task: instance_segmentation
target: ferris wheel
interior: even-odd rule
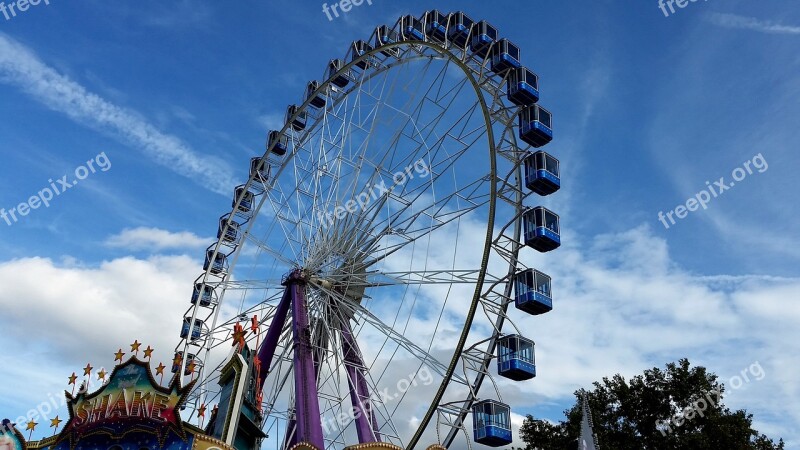
[[[497,447],[511,442],[510,405],[503,400],[497,377],[520,381],[535,377],[534,343],[513,324],[514,317],[543,314],[553,308],[549,276],[518,261],[520,250],[547,252],[560,246],[559,216],[537,202],[560,188],[559,160],[538,149],[552,140],[552,115],[539,105],[538,79],[520,60],[520,49],[486,21],[474,21],[461,11],[447,15],[433,9],[419,17],[403,16],[392,26],[379,26],[368,39],[354,41],[342,58],[331,59],[320,81],[310,81],[296,104],[288,107],[284,127],[269,132],[265,155],[251,159],[249,180],[233,189],[232,210],[219,218],[218,241],[207,248],[203,273],[196,281],[171,370],[197,381],[187,404],[191,417],[202,423],[216,404],[209,431],[224,438],[236,433],[212,424],[241,410],[250,428],[241,432],[269,447],[288,448],[302,442],[330,450],[356,443],[385,442],[406,448],[437,443],[448,448],[457,438]],[[248,368],[244,391],[231,386],[231,363]]]

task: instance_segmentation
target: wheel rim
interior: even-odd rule
[[[482,204],[486,209],[486,227],[484,247],[480,258],[481,262],[478,268],[462,272],[454,271],[449,272],[440,270],[410,271],[382,272],[388,279],[405,280],[407,285],[417,282],[421,285],[425,283],[426,278],[431,279],[430,273],[436,273],[440,283],[444,272],[451,280],[460,281],[468,280],[475,285],[469,310],[466,315],[461,335],[448,365],[434,364],[436,370],[443,371],[441,383],[432,403],[426,412],[419,428],[409,442],[409,448],[413,447],[419,440],[433,416],[437,411],[441,414],[448,414],[448,408],[442,406],[442,398],[447,390],[456,368],[465,356],[463,352],[476,310],[482,304],[486,310],[487,295],[494,291],[501,292],[508,299],[511,287],[510,275],[514,273],[517,263],[518,246],[502,243],[503,232],[495,233],[494,226],[495,207],[499,189],[510,187],[517,192],[512,195],[507,194],[505,200],[516,209],[513,219],[508,223],[512,225],[510,241],[519,242],[519,212],[521,208],[521,202],[525,195],[521,193],[519,170],[520,156],[521,152],[516,146],[511,120],[515,113],[508,113],[506,122],[498,124],[496,117],[497,104],[502,102],[501,95],[497,93],[497,88],[502,82],[488,88],[494,88],[493,97],[487,102],[486,96],[488,80],[492,78],[482,71],[476,71],[464,58],[437,44],[418,42],[405,42],[377,48],[343,67],[340,73],[348,71],[363,61],[372,61],[385,50],[389,48],[401,48],[401,57],[399,61],[374,72],[364,71],[356,85],[360,91],[366,82],[371,82],[381,74],[410,63],[428,58],[429,62],[434,60],[426,52],[431,51],[449,64],[461,70],[469,84],[478,93],[476,106],[480,107],[482,115],[486,125],[484,129],[489,150],[489,172],[485,174],[488,197]],[[257,242],[259,249],[274,257],[274,261],[283,264],[285,269],[302,267],[317,275],[317,280],[312,284],[319,290],[331,296],[330,286],[337,283],[349,285],[346,289],[353,288],[359,290],[355,297],[363,297],[365,284],[375,288],[376,278],[368,275],[368,269],[376,264],[379,260],[370,260],[364,257],[369,252],[363,252],[360,258],[353,258],[354,252],[335,252],[330,249],[344,246],[351,250],[366,242],[358,236],[369,236],[368,232],[353,225],[370,218],[369,213],[374,210],[369,207],[358,210],[342,220],[329,221],[319,219],[331,213],[331,207],[345,198],[338,194],[329,197],[327,201],[311,202],[311,208],[305,208],[305,217],[310,217],[307,227],[296,227],[297,233],[286,233],[284,228],[285,245],[278,247],[253,240],[255,220],[247,220],[241,225],[246,226],[246,239]],[[345,99],[352,98],[350,93],[337,97],[333,105],[324,109],[324,113],[317,117],[304,131],[292,130],[291,121],[302,115],[303,112],[313,110],[308,99],[287,122],[281,133],[285,133],[291,137],[290,151],[286,157],[276,160],[269,149],[262,159],[277,168],[273,178],[263,186],[263,192],[259,190],[259,181],[256,176],[251,176],[246,185],[246,189],[259,191],[261,198],[256,209],[255,218],[264,215],[261,211],[263,206],[271,206],[273,217],[280,217],[281,209],[275,206],[285,204],[294,197],[299,198],[298,190],[292,191],[288,196],[281,188],[281,177],[291,168],[296,183],[309,173],[309,168],[319,171],[320,165],[308,164],[313,159],[299,157],[305,152],[310,156],[314,156],[314,151],[307,151],[306,147],[315,148],[307,142],[314,142],[313,130],[326,130],[330,132],[338,127],[329,125],[317,126],[333,116],[341,119],[342,114],[329,114],[338,105],[346,104]],[[505,318],[508,301],[495,301],[497,308],[493,322],[494,332],[486,342],[488,351],[483,351],[484,357],[474,379],[469,381],[466,372],[459,382],[470,388],[468,398],[455,414],[456,420],[442,421],[452,426],[443,441],[448,447],[463,423],[463,414],[476,397],[476,392],[483,381],[490,359],[484,356],[493,353],[496,338],[500,335]],[[243,295],[235,319],[222,322],[217,320],[221,309],[217,304],[209,318],[213,318],[210,332],[206,333],[207,338],[201,342],[201,348],[207,352],[221,343],[218,335],[225,335],[224,330],[243,314],[248,314],[259,309],[261,316],[266,319],[270,317],[274,299],[277,293],[264,294],[265,300],[254,308]],[[508,262],[508,272],[500,276],[491,277],[492,287],[487,290],[483,290],[484,281],[487,274],[487,266],[492,252],[507,253],[501,257]],[[219,302],[229,290],[239,289],[252,291],[260,287],[251,280],[236,280],[228,274],[215,285],[223,289],[219,294]],[[512,168],[504,180],[497,177],[497,143],[504,141],[511,144],[511,150],[504,153],[505,157],[513,160]],[[410,219],[398,212],[389,214],[390,218],[377,224],[407,223]],[[236,267],[242,254],[242,246],[238,244],[230,254],[233,263],[232,268]],[[327,187],[327,193],[338,193],[348,191],[340,188],[342,184],[337,184],[334,190],[319,181],[314,187],[319,188]],[[240,195],[236,200],[234,212],[229,215],[227,226],[237,218],[235,212],[242,200]],[[310,301],[316,304],[317,312],[332,306],[318,299]],[[328,92],[331,85],[331,78],[318,86],[317,92]],[[346,186],[354,196],[366,193],[357,189],[357,182]],[[295,258],[279,257],[287,247],[293,251]],[[209,391],[203,391],[196,396],[198,402],[202,399],[208,400]],[[205,283],[213,284],[214,280],[207,271],[203,279]],[[374,170],[373,175],[381,174],[380,164],[371,164]],[[426,360],[431,356],[426,352],[421,352],[415,355]],[[499,126],[502,137],[496,142],[494,135]],[[224,244],[219,244],[214,249],[215,253],[224,251]],[[357,180],[361,174],[361,169],[350,174]],[[414,184],[409,181],[404,186],[413,192]],[[429,159],[430,166],[435,172],[437,162]],[[281,192],[284,197],[270,197],[275,192]],[[323,139],[316,142],[320,151],[323,147]],[[214,381],[213,376],[205,378],[206,384]],[[391,166],[382,175],[393,174]],[[261,280],[266,285],[277,280]],[[374,240],[373,245],[381,243],[379,238]],[[376,216],[372,216],[370,224],[374,224]],[[402,250],[404,246],[397,246],[396,252]],[[338,151],[342,152],[345,146],[341,144]],[[347,161],[353,167],[354,158]],[[198,316],[192,308],[192,318]],[[394,164],[395,168],[401,168],[402,164]],[[326,222],[327,226],[321,227],[321,222]],[[183,351],[188,352],[189,347],[185,346]],[[294,223],[303,223],[302,218]],[[387,433],[386,437],[397,437]],[[349,298],[353,295],[345,295],[344,298]],[[415,276],[420,277],[416,280],[411,279]],[[322,177],[312,178],[318,181]],[[270,291],[262,286],[266,293]],[[449,414],[453,414],[453,410],[449,409]],[[323,228],[325,233],[318,232]],[[352,315],[357,313],[353,308]],[[417,238],[412,242],[416,242],[421,238]],[[336,305],[340,310],[342,305]],[[319,151],[317,156],[324,153]],[[374,195],[370,197],[376,200]],[[384,205],[388,204],[388,198]]]

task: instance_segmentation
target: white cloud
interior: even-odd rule
[[[683,357],[718,374],[724,383],[758,360],[766,376],[727,393],[726,405],[754,412],[757,428],[773,437],[783,437],[791,443],[799,440],[793,425],[800,420],[799,393],[792,378],[798,367],[792,356],[800,352],[800,304],[800,279],[754,276],[705,276],[685,272],[671,260],[665,240],[654,236],[649,228],[641,227],[622,233],[597,236],[584,246],[563,246],[555,257],[538,266],[554,277],[555,310],[547,315],[532,317],[512,309],[509,314],[523,334],[536,340],[538,378],[520,384],[496,377],[502,399],[512,405],[515,439],[524,411],[551,410],[554,404],[569,406],[574,400],[573,391],[603,377],[619,373],[627,377]],[[157,360],[166,360],[177,340],[180,318],[186,309],[192,281],[199,272],[198,263],[183,257],[122,258],[104,263],[98,268],[86,268],[75,262],[65,265],[36,257],[0,263],[0,306],[5,313],[0,317],[0,342],[13,366],[0,374],[0,415],[15,416],[48,398],[44,393],[65,388],[65,376],[91,361],[96,365],[111,365],[115,349],[136,338],[158,349]],[[411,433],[433,393],[436,384],[411,389],[395,411],[395,423],[403,434]],[[407,375],[411,365],[401,359],[393,363],[379,385],[388,388]],[[496,394],[490,382],[485,384],[480,398],[493,398]],[[431,325],[414,320],[415,334]],[[462,434],[452,448],[467,448]],[[524,260],[542,257],[525,249]],[[372,353],[370,340],[362,350]],[[426,434],[425,443],[435,438],[435,434]],[[445,358],[443,350],[433,350]],[[168,242],[176,235],[166,234]]]
[[[158,163],[223,195],[230,195],[230,187],[236,184],[230,168],[217,158],[198,154],[177,137],[163,133],[135,112],[114,105],[43,63],[34,52],[7,35],[0,33],[0,82],[15,86],[53,110],[66,114],[69,118],[83,125],[105,131],[110,131],[122,141],[133,146]]]
[[[126,229],[119,233],[108,238],[104,243],[111,247],[123,248],[131,250],[143,250],[147,249],[156,252],[160,250],[171,249],[194,249],[206,247],[213,242],[213,238],[202,238],[190,232],[171,232],[156,228],[141,227],[132,229]]]
[[[284,114],[276,113],[270,113],[268,114],[264,114],[257,117],[256,121],[258,125],[268,130],[281,130],[285,123],[285,118]]]
[[[728,13],[713,13],[708,16],[708,20],[714,24],[723,27],[737,29],[744,29],[773,34],[786,34],[795,35],[800,34],[800,26],[791,26],[778,24],[770,21],[762,20],[752,17],[741,16]]]
[[[523,424],[526,417],[522,415],[512,412],[510,416],[513,435],[514,442],[522,444],[522,440],[519,433],[520,428]]]
[[[154,257],[144,260],[127,257],[102,263],[99,267],[64,266],[43,258],[26,258],[0,263],[0,309],[4,312],[0,317],[0,346],[3,350],[0,374],[0,416],[15,418],[48,399],[48,393],[57,398],[63,397],[63,389],[70,389],[66,379],[72,372],[83,373],[81,369],[88,361],[96,368],[113,366],[113,353],[120,347],[130,354],[128,344],[137,339],[145,346],[151,345],[155,350],[153,363],[163,362],[167,365],[178,340],[182,315],[188,306],[194,279],[200,272],[199,263],[186,256]],[[66,416],[66,409],[62,408],[54,413]]]
[[[666,242],[644,226],[622,233],[599,236],[583,248],[569,245],[556,251],[559,256],[541,268],[553,276],[554,310],[545,316],[523,317],[517,312],[511,313],[517,325],[536,341],[538,377],[530,383],[503,383],[503,396],[513,399],[513,405],[528,406],[535,412],[538,405],[554,401],[570,406],[573,401],[572,392],[579,388],[590,388],[592,382],[617,373],[629,378],[649,368],[687,357],[692,364],[705,366],[727,384],[729,379],[758,360],[767,373],[763,380],[748,384],[747,389],[729,391],[725,403],[733,409],[746,408],[758,422],[768,424],[774,438],[781,437],[797,443],[800,438],[793,424],[800,421],[799,393],[790,380],[798,365],[788,356],[800,352],[800,332],[795,325],[800,321],[800,279],[745,276],[709,277],[686,272],[670,258]]]
[[[142,17],[143,23],[146,25],[173,30],[178,27],[182,27],[199,26],[207,23],[213,16],[214,12],[209,6],[186,0],[182,0],[164,5],[157,13]],[[137,12],[133,16],[138,17],[142,16],[141,11],[133,10]]]

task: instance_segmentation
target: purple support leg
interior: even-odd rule
[[[346,370],[348,374],[348,382],[350,390],[351,402],[353,406],[359,443],[380,442],[375,414],[370,399],[370,393],[364,372],[365,368],[357,343],[353,337],[348,319],[343,319],[342,324],[343,350]]]
[[[266,378],[274,356],[281,333],[285,324],[291,300],[291,296],[290,289],[287,287],[279,304],[269,328],[266,337],[259,350],[258,354],[258,358],[260,362],[260,372],[259,385],[263,387],[264,382]]]
[[[298,442],[306,442],[320,449],[324,449],[324,442],[321,421],[320,410],[311,342],[311,336],[308,313],[304,295],[304,282],[296,271],[286,281],[287,290],[291,292],[293,317],[292,318],[294,344],[294,362],[296,414],[296,433]]]
[[[283,448],[290,448],[298,443],[296,429],[296,419],[292,418],[287,422],[286,435]],[[323,353],[321,349],[325,344],[319,341],[316,343],[317,347],[313,353],[315,373],[316,380],[319,380],[320,362],[324,358]],[[323,426],[323,430],[326,434],[330,431],[324,423]]]

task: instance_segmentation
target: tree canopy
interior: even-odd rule
[[[718,377],[701,366],[690,367],[688,359],[682,359],[677,363],[668,363],[665,370],[658,368],[649,369],[627,381],[619,374],[593,383],[594,389],[587,392],[589,405],[593,418],[593,428],[600,448],[619,450],[666,449],[695,450],[784,450],[782,439],[777,443],[752,428],[752,415],[743,410],[732,411],[723,405],[724,385],[718,381]],[[557,424],[527,416],[520,431],[527,450],[560,450],[576,448],[582,414],[580,391],[576,391],[576,404],[564,413],[567,419]]]

